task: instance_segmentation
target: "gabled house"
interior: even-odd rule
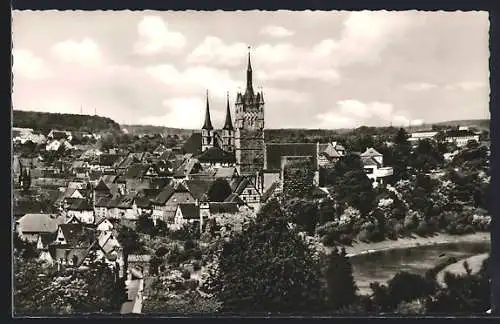
[[[205,150],[201,153],[196,156],[197,159],[203,167],[207,167],[211,166],[216,167],[231,167],[236,165],[236,159],[234,153],[226,151],[219,147],[214,146],[209,148]]]
[[[374,149],[372,148],[367,148],[360,156],[363,167],[367,176],[372,182],[374,187],[378,186],[378,184],[382,182],[384,178],[391,176],[393,173],[392,167],[384,167],[383,162],[383,155]]]
[[[147,214],[152,215],[153,211],[153,207],[152,202],[160,193],[163,189],[144,189],[139,191],[135,197],[133,203],[133,208],[138,215]]]
[[[178,230],[182,228],[186,224],[191,224],[198,223],[201,231],[203,224],[203,220],[200,213],[200,206],[195,203],[183,203],[178,205],[175,214],[173,221],[168,223],[169,228],[172,230]]]
[[[15,229],[17,233],[22,240],[34,243],[38,241],[40,235],[44,234],[48,234],[57,232],[58,225],[64,222],[63,218],[53,214],[43,214],[27,214],[17,220],[15,224],[16,228]]]
[[[336,142],[331,143],[321,144],[319,143],[317,144],[318,148],[318,165],[321,167],[333,167],[340,158],[345,155],[345,148]]]
[[[53,140],[59,140],[63,139],[69,141],[73,140],[72,139],[72,135],[71,132],[67,131],[63,131],[52,129],[47,136],[48,139]]]
[[[178,203],[190,203],[195,201],[195,199],[190,191],[181,183],[176,184],[172,184],[165,187],[152,202],[153,210],[153,221],[156,223],[157,220],[161,220],[165,222],[174,218]]]
[[[91,203],[87,199],[77,198],[70,198],[66,199],[66,203],[65,207],[67,220],[74,217],[83,223],[89,224],[93,224],[95,222],[94,217],[94,209]]]
[[[254,209],[260,208],[261,200],[261,195],[259,191],[252,181],[246,177],[239,176],[232,179],[230,183],[231,188],[233,192],[238,195],[245,204]]]
[[[139,163],[135,163],[125,170],[123,178],[126,182],[126,187],[130,191],[134,191],[136,192],[142,189],[150,187],[150,180],[147,175],[147,172],[150,171],[150,165]],[[154,173],[157,172],[153,169]]]

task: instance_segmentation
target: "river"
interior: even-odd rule
[[[428,246],[422,246],[404,249],[397,249],[374,252],[375,253],[355,255],[350,258],[353,268],[353,274],[360,294],[370,294],[371,290],[369,286],[371,282],[377,282],[385,283],[397,273],[403,271],[417,274],[424,275],[426,271],[436,265],[443,259],[447,257],[454,257],[460,260],[475,255],[490,251],[490,242],[463,242],[461,243],[452,243]]]

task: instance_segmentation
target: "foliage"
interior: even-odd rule
[[[354,302],[356,295],[357,288],[354,281],[352,266],[348,258],[346,257],[345,250],[339,251],[336,248],[327,258],[326,280],[327,282],[327,298],[328,308],[331,310],[338,310]]]
[[[401,127],[393,139],[394,145],[393,144],[392,160],[392,164],[394,172],[393,176],[391,180],[396,182],[402,179],[407,179],[409,175],[408,172],[408,167],[410,162],[411,154],[411,145],[408,140],[409,136],[406,131]]]
[[[15,264],[14,302],[15,306],[15,313],[20,314],[65,314],[111,312],[118,312],[121,305],[125,300],[125,286],[123,280],[117,280],[114,272],[102,261],[91,262],[88,270],[77,270],[69,269],[59,273],[45,273],[40,263],[34,260],[24,260],[17,258]]]
[[[13,110],[13,123],[14,127],[32,128],[47,134],[53,129],[58,129],[72,131],[89,131],[93,132],[108,131],[110,130],[115,131],[120,131],[120,126],[115,122],[109,118],[97,116],[65,114],[40,112]]]
[[[419,172],[428,172],[433,169],[437,167],[443,163],[443,156],[439,150],[434,142],[428,139],[419,141],[417,146],[411,155],[410,166]]]
[[[309,235],[313,235],[316,225],[318,222],[318,208],[316,203],[302,198],[294,198],[285,202],[284,210],[288,220],[298,225],[300,229],[305,230]]]
[[[283,192],[284,196],[290,198],[301,197],[305,197],[309,196],[312,191],[313,187],[314,173],[311,163],[308,161],[300,161],[285,165],[283,173]]]
[[[311,251],[300,236],[289,228],[283,214],[281,217],[271,217],[251,224],[244,232],[237,234],[229,241],[224,243],[219,261],[220,281],[221,288],[218,294],[225,311],[255,313],[261,312],[286,313],[312,312],[322,309],[324,300],[322,294],[319,264],[314,261]],[[271,214],[280,213],[279,209]]]
[[[354,170],[347,172],[339,179],[335,188],[336,198],[341,205],[346,206],[350,206],[360,211],[362,215],[366,215],[371,211],[374,206],[375,200],[375,195],[371,181],[368,178],[363,170]]]

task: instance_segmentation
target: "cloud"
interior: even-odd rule
[[[200,45],[199,45],[190,53],[186,59],[188,63],[199,64],[206,64],[210,63],[228,66],[236,66],[242,64],[242,60],[245,56],[247,52],[247,45],[241,42],[228,45],[225,44],[220,38],[212,36],[207,36]]]
[[[386,103],[376,102],[364,103],[357,100],[343,100],[337,102],[337,106],[338,106],[341,113],[354,117],[362,119],[369,119],[375,117],[385,120],[389,120],[392,116],[393,108],[392,104]]]
[[[357,12],[351,12],[344,21],[344,25],[335,55],[338,57],[339,63],[343,65],[361,62],[365,62],[369,63],[379,61],[380,55],[389,44],[397,40],[397,38],[402,36],[411,25],[411,19],[406,14],[398,12],[376,11],[359,11]]]
[[[421,119],[409,119],[408,117],[401,115],[395,115],[392,120],[392,125],[395,126],[419,126],[423,124],[425,122]]]
[[[269,36],[278,38],[287,37],[294,35],[294,32],[291,31],[281,26],[270,25],[265,27],[261,30],[261,34],[264,34]]]
[[[68,63],[76,63],[84,65],[93,65],[101,63],[102,59],[102,54],[98,45],[98,44],[88,37],[79,42],[74,40],[68,40],[54,44],[51,49],[52,54],[61,60]]]
[[[28,50],[18,49],[14,49],[12,53],[13,57],[13,68],[14,78],[21,77],[34,80],[46,79],[52,76],[52,72],[42,59],[36,56]]]
[[[154,55],[162,52],[175,53],[184,47],[186,43],[186,40],[183,34],[174,31],[170,31],[166,22],[160,16],[146,16],[138,23],[138,33],[140,38],[136,43],[134,48],[136,53],[142,55]]]
[[[482,89],[488,87],[487,83],[474,81],[470,81],[466,82],[462,82],[448,85],[444,88],[447,90],[453,90],[451,91],[458,90],[469,91],[473,90]]]
[[[426,83],[422,82],[423,83],[411,83],[403,85],[403,89],[410,91],[414,91],[416,92],[428,90],[433,89],[437,87],[435,84]]]
[[[237,82],[231,78],[229,71],[225,70],[221,70],[209,67],[199,66],[187,68],[183,71],[180,71],[172,65],[165,64],[146,68],[147,73],[154,78],[180,91],[184,91],[188,89],[194,90],[199,89],[199,91],[204,93],[206,88],[210,91],[211,95],[219,97],[225,97],[227,91],[236,89],[238,86],[244,84],[241,82]]]
[[[328,112],[324,113],[316,114],[316,118],[319,122],[311,128],[316,128],[335,129],[350,128],[355,125],[355,120],[348,117],[346,117],[334,112]]]
[[[166,115],[159,117],[147,117],[140,119],[140,124],[155,125],[171,127],[194,129],[199,129],[203,123],[205,110],[205,101],[198,97],[188,97],[184,98],[177,98],[167,99],[162,102],[162,106],[167,108],[169,111]],[[221,113],[217,110],[211,109],[211,116],[213,122],[222,118]]]
[[[270,88],[265,88],[264,91],[264,100],[271,103],[276,102],[285,102],[299,104],[304,104],[310,101],[310,95],[307,93],[292,90],[288,89]]]

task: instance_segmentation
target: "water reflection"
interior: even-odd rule
[[[460,260],[474,255],[484,253],[490,251],[490,242],[474,242],[472,243],[454,243],[429,246],[422,246],[413,248],[382,251],[369,254],[354,256],[350,258],[353,267],[354,277],[359,289],[359,293],[366,294],[372,293],[369,284],[376,281],[381,282],[385,282],[390,279],[397,273],[401,271],[424,275],[427,270],[439,263],[443,258],[454,257]]]

